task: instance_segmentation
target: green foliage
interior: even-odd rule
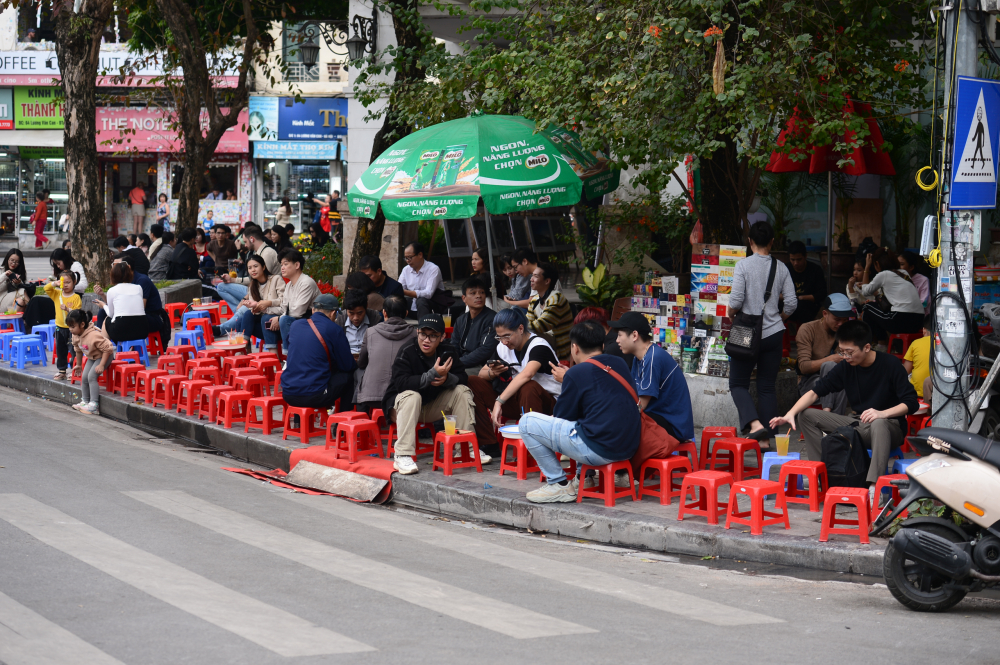
[[[889,154],[896,171],[895,175],[881,177],[891,188],[891,196],[885,196],[885,207],[893,205],[896,221],[894,242],[897,253],[910,245],[910,226],[918,222],[922,210],[929,206],[933,208],[935,197],[935,191],[923,191],[917,184],[914,175],[922,166],[931,164],[931,143],[929,130],[906,119],[892,122],[884,122],[881,128],[884,137],[890,145]]]
[[[967,523],[964,517],[950,508],[932,499],[922,499],[911,504],[907,508],[908,514],[906,518],[899,517],[894,520],[887,530],[888,536],[893,536],[903,525],[906,520],[913,517],[919,517],[926,516],[946,518],[946,514],[950,512],[950,518],[956,525],[961,526]]]
[[[306,255],[306,265],[303,271],[318,282],[324,282],[331,285],[335,277],[343,275],[343,251],[340,245],[331,242],[319,248],[310,250]]]
[[[604,264],[599,264],[594,271],[584,267],[582,272],[583,284],[577,284],[577,292],[582,302],[588,306],[594,306],[603,308],[610,313],[613,309],[615,300],[630,295],[632,291],[631,282],[616,276],[607,275]]]
[[[761,206],[768,214],[768,218],[774,229],[775,238],[774,250],[785,250],[787,241],[787,226],[790,221],[792,211],[821,190],[818,179],[804,173],[795,172],[791,173],[765,173],[762,178]]]

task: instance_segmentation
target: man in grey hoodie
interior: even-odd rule
[[[357,361],[359,367],[365,371],[358,388],[356,402],[359,409],[379,408],[391,382],[392,365],[400,349],[416,335],[415,328],[404,320],[407,310],[405,301],[397,296],[391,296],[385,299],[383,310],[384,321],[367,329]]]

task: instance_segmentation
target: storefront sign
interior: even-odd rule
[[[41,147],[37,146],[27,147],[28,146],[19,148],[20,157],[24,159],[61,159],[65,158],[65,152],[63,147]]]
[[[278,138],[282,140],[303,141],[334,141],[339,137],[348,134],[347,98],[306,98],[296,103],[293,98],[281,98],[278,113]]]
[[[14,88],[14,110],[15,128],[20,129],[62,129],[64,125],[64,99],[60,88],[49,87],[21,86]]]
[[[1000,82],[959,76],[957,90],[955,137],[950,200],[949,205],[950,209],[991,209],[996,207],[998,160],[998,150],[1000,146]]]
[[[37,50],[22,50],[20,51],[0,51],[0,85],[52,85],[54,81],[61,78],[58,59],[55,51]],[[108,85],[126,85],[130,87],[150,85],[149,79],[163,74],[160,58],[138,60],[119,45],[105,45],[101,48],[97,84],[101,86]],[[228,71],[225,76],[219,77],[220,84],[227,87],[237,84],[238,72]],[[116,82],[111,79],[119,76],[122,67],[131,72],[131,77],[123,82]],[[137,62],[144,66],[136,66]]]
[[[6,89],[0,89],[0,130],[14,130],[14,113],[13,90],[6,87]]]
[[[183,152],[183,143],[179,136],[179,130],[172,127],[169,111],[162,109],[138,109],[111,107],[102,107],[97,110],[97,147],[99,152]],[[216,153],[249,153],[249,144],[247,135],[243,129],[247,122],[247,110],[241,113],[236,125],[225,132],[216,149]]]
[[[278,135],[279,101],[278,97],[252,96],[249,101],[249,141],[273,141],[277,139]]]
[[[275,141],[254,141],[254,157],[262,159],[316,160],[340,160],[340,143],[334,142]]]

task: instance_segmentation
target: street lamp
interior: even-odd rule
[[[355,61],[361,59],[367,49],[368,43],[365,39],[361,37],[357,33],[347,40],[346,45],[348,52],[349,61]]]
[[[365,53],[373,54],[377,48],[377,10],[373,7],[371,19],[356,15],[352,19],[354,34],[346,43],[350,60],[355,61],[363,58]]]
[[[320,46],[313,41],[311,37],[304,42],[298,45],[298,49],[300,53],[303,65],[310,68],[317,64],[319,57]]]

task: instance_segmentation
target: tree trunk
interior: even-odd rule
[[[726,244],[739,244],[744,242],[744,233],[742,229],[742,212],[739,205],[736,188],[733,182],[733,175],[738,169],[737,155],[735,143],[727,137],[719,137],[726,145],[714,151],[711,156],[700,160],[702,201],[700,208],[706,242]]]
[[[109,285],[111,260],[106,227],[106,214],[103,197],[104,184],[101,180],[96,143],[96,83],[102,33],[109,20],[114,4],[111,0],[84,0],[78,14],[73,13],[73,3],[62,4],[56,18],[56,48],[61,74],[61,85],[64,95],[65,126],[64,132],[65,165],[68,190],[68,213],[74,225],[71,234],[73,256],[83,264],[88,281],[93,284]]]
[[[258,51],[258,33],[252,14],[250,0],[242,0],[243,17],[247,28],[239,70],[239,78],[235,88],[217,90],[208,68],[207,56],[216,50],[216,45],[206,48],[190,4],[184,0],[155,0],[158,8],[173,36],[172,46],[173,52],[184,72],[183,80],[171,79],[166,82],[175,100],[177,119],[184,140],[185,168],[179,195],[176,226],[178,230],[197,227],[201,178],[225,131],[237,124],[239,115],[248,105],[249,98],[250,70]],[[220,103],[219,94],[224,96],[226,109]]]
[[[393,12],[394,31],[402,61],[396,68],[394,83],[404,85],[412,81],[422,80],[426,74],[424,68],[418,66],[415,57],[404,55],[408,53],[419,53],[422,48],[422,32],[415,22],[419,20],[419,0],[401,0],[379,4],[381,10]],[[366,255],[379,256],[381,251],[382,237],[386,220],[380,205],[374,219],[358,218],[357,229],[351,254],[348,272],[358,271],[359,260]],[[376,159],[395,142],[412,132],[412,128],[401,121],[393,111],[391,94],[384,115],[383,125],[376,134],[369,163]]]

